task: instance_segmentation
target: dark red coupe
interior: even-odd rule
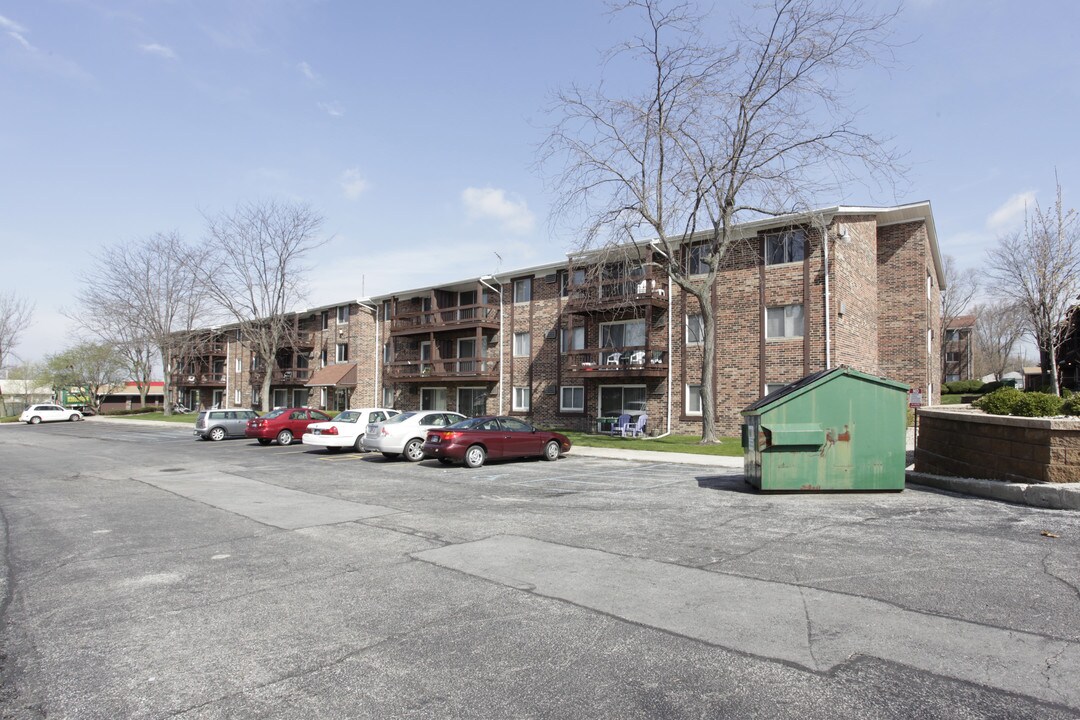
[[[257,439],[260,445],[268,445],[275,440],[281,445],[289,445],[296,440],[301,440],[309,424],[316,422],[325,422],[331,420],[330,416],[316,409],[304,407],[277,408],[263,416],[249,420],[245,432],[245,437]]]
[[[445,464],[462,461],[467,467],[476,468],[482,466],[487,459],[497,459],[527,457],[541,457],[549,461],[556,461],[561,454],[570,451],[571,442],[566,436],[555,432],[540,430],[516,418],[500,416],[494,416],[470,418],[438,430],[429,430],[423,448],[424,458],[435,458]]]

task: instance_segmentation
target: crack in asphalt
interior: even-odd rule
[[[1054,551],[1054,546],[1051,544],[1041,560],[1041,566],[1044,573],[1050,577],[1060,582],[1073,591],[1076,595],[1078,600],[1080,600],[1080,588],[1068,580],[1052,571],[1049,566],[1049,561]]]

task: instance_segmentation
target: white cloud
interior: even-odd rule
[[[370,183],[360,175],[359,169],[355,168],[350,168],[342,172],[340,179],[340,183],[345,197],[350,200],[357,200],[370,187]]]
[[[34,50],[34,48],[24,36],[29,32],[25,27],[14,21],[4,16],[0,15],[0,30],[2,30],[18,42],[27,50]]]
[[[139,46],[142,51],[149,54],[156,55],[163,58],[173,60],[177,58],[175,52],[169,47],[154,43],[147,44],[142,44]]]
[[[469,219],[494,219],[500,222],[501,228],[505,231],[517,234],[526,234],[532,231],[535,223],[535,217],[523,199],[507,197],[507,193],[501,189],[468,187],[461,194]]]
[[[301,72],[309,81],[319,83],[321,78],[315,73],[310,65],[305,61],[301,61],[297,67]]]
[[[1035,190],[1021,192],[1013,195],[989,215],[986,221],[986,229],[997,234],[1019,229],[1022,225],[1027,209],[1034,206],[1035,200]]]
[[[318,107],[332,117],[342,117],[345,115],[345,111],[341,104],[335,101],[329,103],[319,102]]]

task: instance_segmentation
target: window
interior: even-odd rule
[[[770,395],[775,392],[787,386],[785,383],[766,383],[765,388],[765,394]]]
[[[698,416],[702,414],[701,384],[687,384],[686,389],[685,415]]]
[[[802,261],[804,257],[804,251],[805,233],[801,230],[793,230],[785,232],[766,236],[766,252],[765,261],[767,265],[779,264]]]
[[[960,353],[955,351],[946,352],[946,362],[952,363],[956,363],[960,362]]]
[[[387,300],[383,302],[383,320],[388,322],[391,318],[391,300]]]
[[[486,408],[487,390],[484,388],[460,388],[458,391],[458,412],[470,416],[482,416],[486,414]]]
[[[235,373],[242,373],[242,362],[241,358],[237,357],[235,361]]]
[[[320,351],[320,367],[326,367],[328,359],[328,352],[325,348]]]
[[[565,386],[560,388],[560,411],[565,412],[584,412],[584,386]]]
[[[517,411],[529,411],[531,403],[531,387],[513,387],[512,410]]]
[[[643,347],[646,343],[646,324],[644,320],[635,320],[626,322],[612,323],[603,323],[600,327],[600,335],[601,347],[605,349],[613,348],[618,349],[629,347]]]
[[[513,291],[514,303],[521,303],[527,302],[531,301],[532,278],[522,278],[514,281]]]
[[[625,412],[645,412],[647,403],[647,392],[645,386],[601,386],[599,393],[599,415],[603,417],[615,417]]]
[[[323,311],[321,314],[321,328],[324,330],[328,329],[329,319],[329,315],[328,311]]]
[[[337,324],[344,324],[348,322],[349,316],[349,306],[345,305],[346,306],[339,306],[337,309]]]
[[[393,389],[390,387],[382,387],[382,406],[388,408],[392,408],[394,403]]]
[[[959,373],[954,373],[952,374],[947,374],[945,378],[945,382],[956,382],[961,379]]]
[[[566,328],[560,329],[560,351],[564,354],[573,350],[583,350],[585,346],[585,329],[582,325],[581,327]]]
[[[240,389],[236,389],[234,393],[234,404],[238,405],[242,404],[242,392]]]
[[[709,254],[709,246],[705,245],[694,245],[688,249],[687,256],[687,267],[689,274],[707,274],[710,269],[710,265],[706,259]]]
[[[338,343],[336,346],[336,362],[344,362],[348,360],[348,343]]]
[[[567,297],[572,289],[578,289],[585,285],[586,274],[584,269],[574,269],[568,272],[564,270],[559,272],[561,293],[562,297]]]
[[[699,345],[704,343],[704,329],[703,318],[701,314],[687,315],[686,322],[686,343],[689,345]]]
[[[961,338],[961,331],[957,329],[951,329],[946,331],[946,342],[958,342]]]
[[[531,353],[531,335],[527,332],[515,332],[513,336],[513,357],[528,357]]]
[[[392,358],[393,356],[391,343],[388,342],[384,344],[383,353],[383,362],[388,363],[392,362]]]
[[[766,338],[787,338],[803,336],[804,332],[803,306],[798,304],[767,308],[766,313],[767,317]]]

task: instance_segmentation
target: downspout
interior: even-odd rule
[[[829,265],[829,239],[827,226],[822,223],[823,237],[824,285],[824,325],[825,347],[825,370],[831,369],[831,321],[830,298]]]
[[[499,359],[500,361],[498,411],[499,416],[503,414],[505,387],[504,378],[505,368],[504,345],[505,341],[504,322],[503,295],[501,290],[494,287],[487,282],[488,278],[497,282],[499,281],[493,276],[485,276],[479,278],[479,282],[486,287],[496,293],[499,297],[499,318],[500,322],[499,331]]]
[[[673,382],[673,364],[671,351],[672,347],[673,334],[672,321],[673,323],[672,310],[673,299],[672,292],[672,281],[669,273],[667,283],[668,316],[667,323],[668,345],[668,368],[666,381],[667,387],[666,430],[661,434],[654,437],[644,437],[645,440],[657,440],[672,435],[672,416],[673,398],[672,394]],[[661,254],[670,261],[669,257],[654,245],[652,245],[652,250]]]
[[[380,392],[381,388],[379,370],[380,355],[379,351],[380,331],[380,320],[378,306],[374,305],[368,305],[361,301],[357,300],[358,305],[373,312],[375,323],[375,331],[373,347],[375,372],[374,374],[373,407],[382,407]]]
[[[232,406],[232,402],[230,392],[230,378],[232,371],[229,369],[232,365],[231,361],[232,359],[231,353],[232,347],[232,342],[227,340],[226,343],[226,352],[225,377],[226,381],[225,392],[225,397],[223,398],[222,407],[225,408]]]

